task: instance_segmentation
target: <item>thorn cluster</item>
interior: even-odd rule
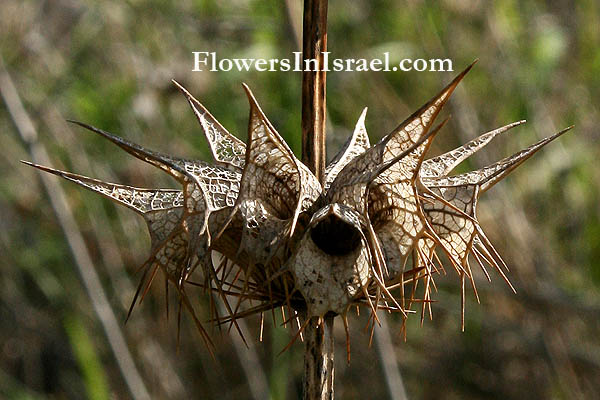
[[[100,194],[139,213],[147,223],[151,239],[151,255],[142,266],[143,274],[130,309],[146,294],[159,271],[175,289],[179,300],[179,308],[190,312],[206,344],[211,348],[211,339],[195,312],[188,293],[190,286],[204,287],[210,299],[211,321],[217,324],[229,323],[237,328],[237,319],[256,314],[261,314],[261,331],[265,313],[281,309],[284,322],[296,320],[298,338],[310,317],[324,317],[328,312],[341,315],[348,333],[347,312],[355,307],[364,306],[370,310],[371,335],[376,322],[378,309],[399,312],[405,318],[414,311],[413,305],[420,304],[421,321],[431,308],[435,274],[445,270],[437,252],[444,253],[462,282],[462,325],[464,330],[464,297],[467,280],[479,300],[470,262],[475,261],[490,281],[486,266],[496,270],[514,291],[506,275],[508,268],[484,233],[476,217],[477,201],[481,195],[545,145],[566,132],[568,128],[494,164],[461,175],[448,176],[454,168],[499,135],[524,122],[519,121],[483,134],[463,146],[434,158],[424,159],[430,144],[447,120],[434,127],[434,121],[458,84],[470,69],[472,64],[439,93],[372,147],[365,126],[366,108],[361,115],[353,134],[327,167],[323,186],[296,157],[266,117],[249,88],[244,85],[250,104],[248,143],[244,143],[230,133],[182,86],[174,82],[186,97],[205,134],[214,158],[214,164],[180,158],[152,151],[100,129],[78,122],[73,122],[109,140],[130,154],[165,171],[181,184],[181,190],[139,188],[106,182],[34,164],[27,164],[62,177]],[[219,313],[214,301],[215,296],[222,300],[226,313]]]

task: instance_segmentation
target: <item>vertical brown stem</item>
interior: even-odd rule
[[[326,94],[326,71],[324,71],[324,59],[323,52],[327,52],[327,12],[328,0],[305,0],[304,5],[303,30],[303,60],[316,60],[316,62],[303,63],[302,100],[302,160],[313,172],[319,181],[323,182],[324,178],[326,151],[325,146]]]
[[[303,70],[302,93],[302,160],[310,169],[322,184],[324,180],[325,162],[326,156],[325,138],[326,102],[326,75],[323,52],[327,52],[327,14],[328,0],[305,0],[304,5],[303,27]],[[305,344],[303,398],[307,400],[334,400],[334,364],[333,315],[328,315],[320,322],[318,318],[311,318],[305,330]],[[304,60],[314,60],[307,63]]]
[[[304,381],[303,382],[303,400],[334,400],[334,349],[333,326],[334,315],[327,314],[321,324],[317,318],[312,318],[305,329]]]

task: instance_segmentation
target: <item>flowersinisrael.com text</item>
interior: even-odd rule
[[[292,71],[296,72],[309,71],[315,71],[318,65],[317,60],[313,59],[302,60],[302,52],[293,52],[293,58],[273,58],[269,59],[259,58],[218,58],[216,52],[201,52],[193,52],[194,62],[192,71],[226,72],[231,70],[244,71],[274,72],[279,71],[285,72]],[[350,72],[354,71],[358,72],[369,71],[382,72],[399,71],[453,71],[453,64],[451,59],[403,59],[398,62],[390,62],[390,52],[382,52],[382,57],[369,59],[362,58],[350,59],[332,58],[330,52],[323,52],[323,65],[322,70],[328,72],[332,71],[337,72],[345,71]]]

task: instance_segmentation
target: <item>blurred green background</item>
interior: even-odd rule
[[[53,166],[106,180],[148,187],[176,187],[166,175],[125,154],[106,141],[64,122],[68,118],[84,121],[160,151],[209,160],[209,152],[194,115],[170,80],[175,79],[188,88],[232,132],[245,139],[248,109],[240,82],[248,82],[273,124],[300,155],[300,74],[291,72],[193,72],[192,51],[216,51],[220,57],[289,57],[296,50],[302,7],[300,0],[191,0],[177,1],[1,0],[0,5],[0,51],[3,61],[0,119],[0,397],[10,399],[65,398],[122,399],[149,394],[152,398],[293,399],[301,396],[302,344],[278,356],[291,337],[290,330],[267,322],[264,342],[258,343],[257,319],[247,320],[249,351],[234,333],[215,331],[216,359],[210,357],[190,319],[184,316],[177,350],[177,314],[173,303],[167,320],[163,285],[159,281],[125,326],[124,321],[137,279],[133,272],[148,254],[149,240],[141,218],[71,184],[52,178],[45,180],[55,199],[63,192],[76,224],[70,224],[60,200],[54,208],[38,173],[18,162],[48,155]],[[600,93],[600,4],[596,1],[445,1],[329,0],[329,50],[339,58],[370,58],[388,50],[394,58],[452,58],[456,71],[480,58],[444,111],[453,117],[432,145],[432,155],[451,149],[490,129],[524,118],[529,122],[494,142],[460,169],[481,167],[574,123],[575,129],[546,148],[483,197],[478,211],[481,224],[510,267],[515,296],[496,274],[491,285],[478,276],[481,305],[468,296],[465,333],[460,333],[460,291],[454,271],[437,278],[433,322],[409,317],[407,341],[400,334],[400,320],[388,318],[391,343],[377,337],[371,349],[363,315],[351,319],[352,362],[346,365],[343,326],[337,325],[336,395],[341,399],[395,398],[393,371],[400,371],[409,399],[554,399],[600,398],[600,179],[598,134]],[[444,86],[457,72],[344,72],[328,74],[328,148],[331,156],[349,135],[363,107],[369,106],[367,125],[372,142],[384,135]],[[23,113],[6,105],[20,100],[34,125],[30,128]],[[199,314],[208,316],[199,297]],[[84,253],[89,253],[93,266],[86,264]]]

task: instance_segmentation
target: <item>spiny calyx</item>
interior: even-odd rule
[[[396,311],[406,317],[414,303],[421,302],[421,319],[430,305],[434,274],[444,269],[435,251],[443,252],[461,279],[464,299],[465,280],[469,281],[477,295],[469,255],[477,262],[490,280],[486,265],[496,269],[507,282],[506,266],[484,233],[476,218],[476,206],[480,195],[499,181],[542,147],[568,130],[564,130],[496,163],[475,171],[449,177],[454,168],[499,135],[524,122],[520,121],[483,134],[465,145],[437,157],[424,160],[433,139],[445,122],[434,127],[434,121],[458,84],[469,70],[470,66],[439,93],[372,147],[365,128],[366,109],[362,112],[352,135],[327,167],[323,185],[296,157],[264,114],[248,87],[244,85],[250,104],[250,115],[247,145],[230,133],[186,90],[175,82],[187,99],[205,134],[214,158],[214,164],[157,153],[87,124],[76,123],[108,139],[132,155],[165,171],[181,184],[181,190],[139,188],[106,182],[67,172],[28,163],[33,166],[79,184],[137,212],[146,219],[151,239],[151,255],[144,264],[144,273],[132,305],[136,303],[140,293],[146,293],[158,270],[175,287],[182,306],[190,310],[207,344],[212,342],[195,314],[188,293],[190,286],[201,286],[222,299],[227,313],[222,316],[211,306],[212,321],[221,323],[278,308],[287,309],[290,318],[305,319],[333,312],[344,316],[352,305],[368,306],[374,327],[377,309]],[[418,298],[416,290],[418,281],[423,282],[422,298]]]

